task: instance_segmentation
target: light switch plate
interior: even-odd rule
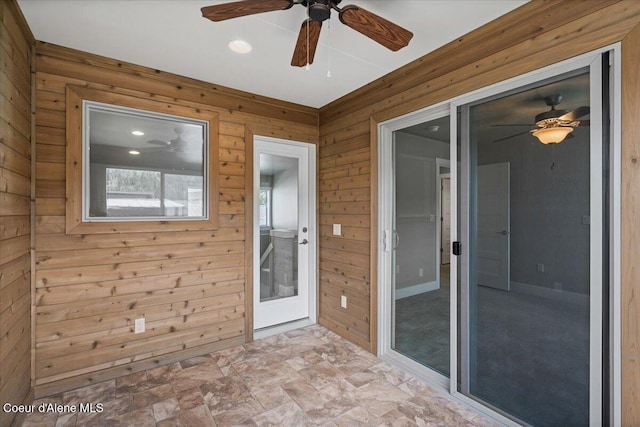
[[[336,236],[340,236],[342,235],[341,228],[341,224],[333,224],[333,235]]]
[[[345,309],[347,308],[347,296],[345,295],[341,295],[341,307]]]
[[[135,319],[134,329],[134,333],[136,333],[136,334],[145,332],[145,319],[144,317],[142,318]]]

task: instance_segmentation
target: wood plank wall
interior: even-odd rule
[[[31,394],[31,219],[31,60],[33,39],[16,4],[12,2],[3,0],[0,4],[0,226],[0,403],[28,404]],[[0,410],[0,425],[9,426],[14,422],[19,423],[14,414]]]
[[[35,359],[36,396],[49,394],[167,362],[243,342],[252,333],[246,322],[249,260],[244,257],[251,250],[250,235],[245,224],[245,203],[251,202],[251,176],[246,170],[253,134],[316,143],[318,138],[318,110],[245,93],[106,58],[38,42],[36,46],[36,188]],[[220,116],[219,165],[214,165],[219,185],[219,230],[150,232],[143,229],[132,233],[66,235],[65,229],[65,90],[67,84],[115,92],[147,100],[217,112]],[[146,333],[133,335],[133,320],[143,315],[146,319]]]
[[[622,314],[623,330],[624,425],[638,425],[640,418],[640,383],[639,348],[640,320],[638,255],[640,246],[637,196],[640,192],[638,177],[638,112],[639,94],[638,47],[640,43],[640,4],[637,0],[549,1],[533,0],[522,7],[404,67],[322,108],[320,112],[320,219],[322,239],[320,243],[320,323],[375,353],[377,332],[376,271],[377,176],[376,171],[377,123],[420,109],[498,82],[625,39],[625,44],[633,47],[633,53],[627,55],[624,86],[633,91],[625,95],[623,110],[636,112],[627,116],[623,141],[627,163],[623,172],[624,203],[623,296],[625,303]],[[331,223],[342,223],[343,236],[332,237]],[[348,309],[337,308],[340,295],[348,295]]]

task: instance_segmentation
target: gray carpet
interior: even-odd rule
[[[546,426],[588,426],[588,391],[589,321],[588,306],[580,305],[483,287],[478,288],[478,326],[475,373],[471,379],[471,394],[533,425]],[[446,375],[449,371],[449,288],[441,285],[441,289],[396,301],[396,350]]]

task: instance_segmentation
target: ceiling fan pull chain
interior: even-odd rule
[[[329,19],[328,21],[327,43],[328,57],[328,65],[327,78],[331,78],[332,77],[331,70],[331,22]]]

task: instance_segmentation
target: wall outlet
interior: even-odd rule
[[[141,318],[135,319],[134,332],[136,334],[145,332],[145,318],[143,317]]]
[[[419,277],[423,277],[424,275],[424,269],[422,268],[420,268],[418,272]]]
[[[400,267],[401,266],[397,265],[395,267],[395,274],[399,274],[400,272]]]
[[[347,296],[345,295],[341,295],[341,308],[347,309]]]
[[[341,228],[341,224],[333,224],[333,235],[336,236],[340,236],[342,235]]]
[[[545,267],[544,264],[540,263],[539,262],[536,266],[536,270],[539,272],[543,272],[545,271]]]

